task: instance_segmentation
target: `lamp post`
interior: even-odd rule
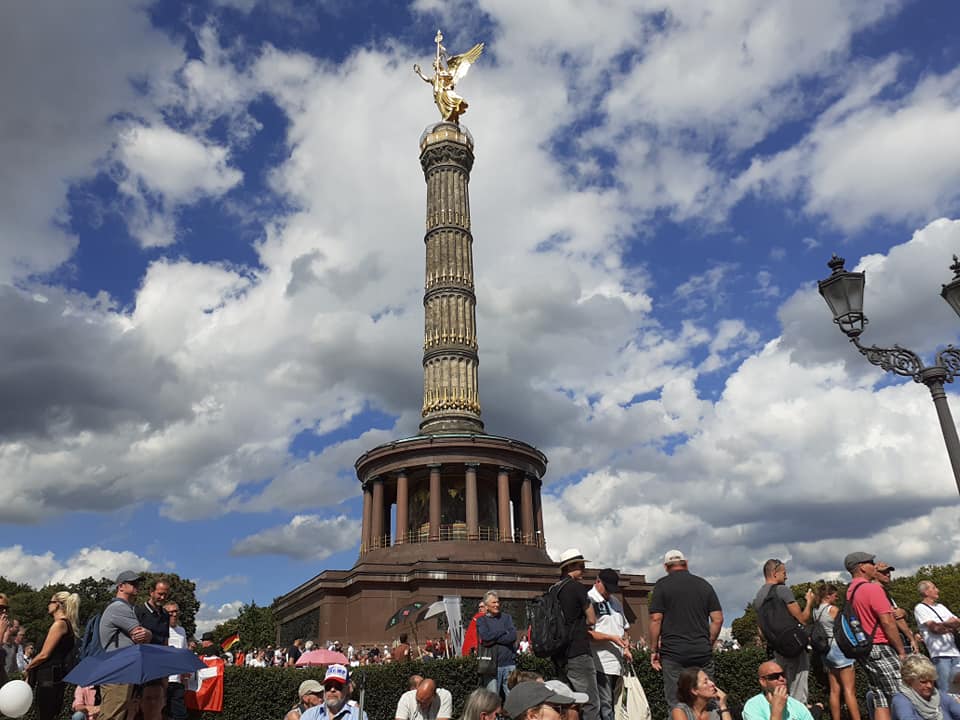
[[[949,345],[937,353],[933,366],[926,366],[917,354],[896,344],[892,348],[866,347],[858,339],[868,322],[863,310],[865,274],[846,271],[844,267],[845,260],[834,254],[828,264],[832,271],[830,277],[818,283],[820,293],[830,308],[836,323],[867,361],[897,375],[912,378],[915,382],[924,384],[929,388],[937,413],[957,486],[960,493],[960,440],[947,401],[944,385],[960,375],[960,349]],[[960,261],[955,254],[950,268],[954,273],[954,279],[942,288],[941,295],[960,316]]]

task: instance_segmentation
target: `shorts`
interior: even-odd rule
[[[829,669],[833,669],[837,670],[846,668],[854,665],[854,661],[844,655],[840,649],[835,639],[831,638],[830,648],[827,654],[823,658],[824,665]]]
[[[889,644],[873,644],[869,657],[862,661],[868,680],[868,688],[873,691],[875,707],[884,708],[889,707],[892,696],[899,691],[901,679],[899,658],[896,652]]]

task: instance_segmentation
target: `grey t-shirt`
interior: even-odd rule
[[[140,624],[138,620],[133,606],[121,598],[110,603],[104,610],[101,616],[100,627],[100,643],[108,652],[134,645],[129,633]]]
[[[772,587],[774,592],[778,598],[786,604],[797,602],[797,601],[789,587],[784,584],[778,584],[774,585],[768,584],[764,584],[759,590],[753,602],[754,609],[759,612],[761,606],[766,598]]]

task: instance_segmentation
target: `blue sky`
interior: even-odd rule
[[[960,560],[956,492],[926,389],[889,379],[863,361],[836,331],[815,288],[834,250],[867,273],[868,342],[905,344],[927,354],[957,339],[958,319],[937,296],[960,240],[960,47],[953,36],[960,10],[950,2],[552,2],[373,2],[224,0],[207,3],[4,4],[0,10],[4,96],[0,141],[0,335],[1,555],[4,575],[35,584],[138,567],[175,570],[202,588],[204,627],[231,616],[241,602],[266,603],[325,568],[350,568],[358,551],[359,488],[351,465],[370,446],[416,432],[421,396],[423,183],[415,144],[423,127],[438,119],[428,90],[410,68],[429,63],[438,26],[455,53],[483,40],[487,50],[460,87],[478,154],[471,185],[477,279],[481,399],[487,430],[533,442],[550,457],[544,512],[550,552],[578,544],[596,563],[659,576],[662,552],[680,546],[717,586],[731,619],[745,603],[767,556],[788,558],[794,580],[835,574],[849,549],[870,548],[901,568]]]

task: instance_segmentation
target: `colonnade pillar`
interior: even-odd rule
[[[504,467],[500,467],[498,473],[498,523],[500,540],[503,542],[508,542],[512,540],[511,533],[509,480],[509,468]]]
[[[467,531],[467,540],[472,541],[479,540],[479,506],[477,480],[477,472],[479,465],[476,463],[467,463],[465,473],[465,487],[466,493],[465,504]]]
[[[397,476],[397,482],[396,501],[397,505],[396,518],[396,527],[395,544],[401,544],[407,542],[409,520],[409,481],[405,469],[399,469]]]
[[[383,480],[380,476],[372,479],[373,488],[372,497],[372,509],[371,538],[370,547],[381,547],[383,543],[383,538],[384,528],[383,524],[384,518],[384,493]]]
[[[534,497],[535,519],[535,524],[536,544],[540,547],[545,547],[545,540],[542,501],[542,481],[536,481]]]
[[[534,542],[534,520],[532,478],[529,474],[525,474],[522,481],[521,486],[520,502],[521,508],[521,542],[525,544],[530,544]]]
[[[440,537],[441,505],[441,486],[440,465],[429,465],[429,522],[430,526],[429,533],[429,537],[430,541],[439,541]]]
[[[361,536],[361,553],[370,550],[372,501],[372,491],[369,484],[363,484],[363,491],[362,529]]]

